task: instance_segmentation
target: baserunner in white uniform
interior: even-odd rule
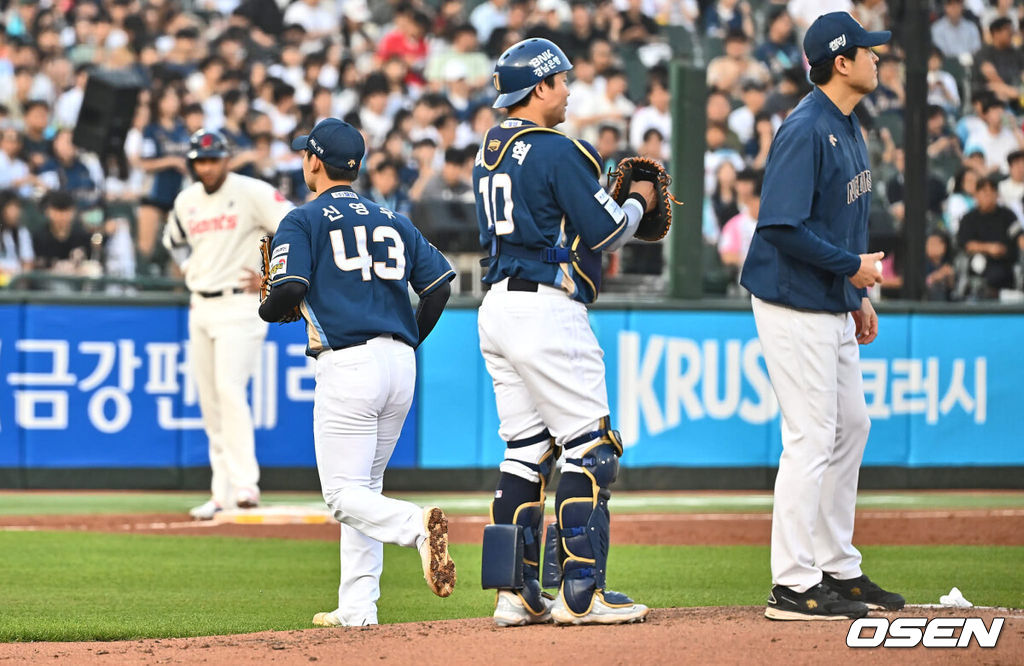
[[[810,79],[817,85],[785,120],[772,144],[767,162],[758,224],[741,274],[741,284],[753,294],[753,312],[768,371],[781,408],[783,449],[775,486],[771,549],[772,589],[764,615],[773,620],[839,620],[862,617],[870,608],[902,609],[904,599],[875,585],[861,570],[861,553],[852,545],[858,474],[870,427],[862,384],[858,344],[870,344],[878,334],[878,320],[865,288],[881,282],[880,253],[867,253],[871,176],[866,147],[853,107],[877,86],[877,57],[869,48],[888,42],[890,32],[867,32],[845,11],[820,16],[805,34],[804,49],[811,66]]]
[[[456,579],[455,566],[448,554],[447,518],[439,507],[424,507],[382,495],[383,477],[413,399],[416,371],[415,349],[435,325],[448,299],[454,269],[406,217],[357,194],[352,188],[366,149],[359,130],[337,119],[327,118],[293,142],[292,149],[303,151],[304,182],[318,196],[293,211],[282,221],[273,242],[270,293],[258,310],[264,321],[280,321],[298,305],[306,325],[308,355],[316,359],[313,431],[317,465],[324,497],[340,526],[340,579],[337,608],[313,615],[314,626],[359,626],[376,624],[384,542],[418,548],[427,584],[438,597],[451,595]],[[410,287],[421,297],[414,315],[408,292]]]
[[[163,244],[177,257],[184,248],[190,250],[181,267],[191,296],[189,319],[190,355],[204,426],[209,442],[212,499],[190,511],[194,518],[206,521],[224,508],[251,508],[259,505],[259,469],[255,453],[253,419],[245,393],[268,328],[256,313],[258,282],[254,269],[260,264],[259,237],[276,231],[279,222],[294,206],[266,182],[228,171],[229,148],[225,137],[218,132],[201,130],[192,135],[187,156],[197,181],[178,194],[164,231]]]

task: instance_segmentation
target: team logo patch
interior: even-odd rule
[[[351,169],[355,167],[357,163],[355,159],[349,159],[347,163],[348,167]]]
[[[829,134],[829,141],[834,148],[837,144],[837,140],[836,138],[833,134]]]
[[[501,142],[497,139],[493,139],[488,142],[488,151],[496,151],[500,148]]]
[[[331,193],[332,198],[357,198],[358,196],[354,191],[337,191]]]
[[[273,250],[272,257],[273,258],[283,254],[287,254],[289,250],[290,245],[289,243],[285,243],[278,246]]]
[[[287,274],[287,254],[274,259],[269,271],[269,277],[272,279],[279,274]]]
[[[845,33],[832,40],[829,44],[829,48],[831,52],[835,52],[846,46],[847,42],[847,38]]]
[[[521,120],[515,119],[507,119],[500,124],[500,127],[504,129],[510,129],[519,127],[523,124]]]

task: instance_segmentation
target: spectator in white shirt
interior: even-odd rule
[[[969,154],[973,151],[979,149],[984,154],[986,168],[989,173],[998,171],[1004,174],[1008,173],[1008,166],[1007,159],[1009,154],[1024,147],[1024,137],[1019,129],[1005,126],[1003,122],[1005,106],[999,100],[989,97],[982,103],[982,118],[985,122],[984,128],[971,133],[968,137],[965,153]]]
[[[1019,221],[1024,223],[1024,150],[1016,150],[1008,155],[1007,159],[1009,176],[1000,182],[998,187],[999,203],[1013,211]]]
[[[600,94],[596,95],[593,101],[591,123],[582,129],[581,134],[583,139],[593,144],[597,141],[599,124],[613,124],[625,133],[628,120],[634,112],[636,107],[625,94],[628,88],[628,81],[624,71],[616,69],[607,72],[604,89]]]
[[[309,41],[337,35],[339,28],[339,13],[332,3],[319,0],[298,0],[286,8],[283,19],[283,25],[299,25],[306,31],[302,41]]]
[[[646,132],[651,129],[657,129],[665,142],[666,153],[671,142],[672,119],[669,108],[671,97],[664,81],[658,77],[653,77],[649,80],[647,93],[648,105],[637,109],[630,122],[630,147],[635,149],[643,143]],[[667,154],[661,159],[669,158]]]
[[[754,131],[755,117],[763,110],[766,99],[766,87],[762,82],[755,80],[743,81],[741,86],[743,105],[732,111],[728,118],[728,126],[744,146],[753,137]]]
[[[506,8],[507,0],[487,0],[474,8],[470,14],[469,21],[477,31],[479,43],[487,43],[493,30],[503,27],[507,24]]]

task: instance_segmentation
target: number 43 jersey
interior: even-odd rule
[[[347,186],[337,186],[323,192],[315,199],[295,209],[283,218],[274,237],[271,266],[271,287],[290,281],[298,281],[307,285],[307,294],[300,307],[305,320],[308,337],[307,354],[314,357],[324,350],[356,344],[382,334],[395,335],[414,347],[418,344],[418,331],[408,292],[409,285],[422,297],[455,277],[455,272],[442,254],[424,238],[409,219],[359,195]]]

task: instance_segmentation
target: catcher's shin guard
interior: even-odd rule
[[[609,428],[609,422],[606,416],[600,423],[598,429],[566,443],[566,465],[577,467],[582,471],[563,471],[556,500],[556,513],[562,569],[561,595],[569,611],[576,615],[585,615],[590,611],[595,594],[600,594],[607,606],[632,605],[632,600],[622,594],[605,590],[606,572],[610,531],[607,502],[610,496],[609,487],[617,477],[618,461],[622,449],[618,433]],[[545,561],[545,583],[555,575],[554,566]]]
[[[485,589],[500,589],[513,590],[518,594],[528,611],[539,616],[546,612],[547,604],[543,598],[539,578],[540,556],[541,552],[540,535],[544,512],[545,488],[553,472],[556,451],[549,433],[545,431],[531,438],[509,442],[509,458],[534,471],[539,478],[539,483],[534,483],[505,472],[499,481],[498,490],[491,506],[492,524],[485,527],[483,544],[482,585]],[[512,457],[515,449],[545,442],[549,444],[537,463]]]

